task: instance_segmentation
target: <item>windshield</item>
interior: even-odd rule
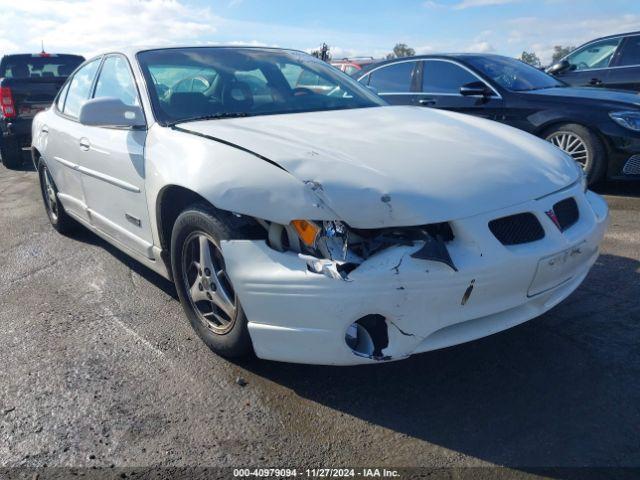
[[[476,56],[467,58],[468,63],[485,75],[506,89],[513,91],[527,91],[559,87],[563,87],[566,85],[550,75],[536,68],[515,59],[495,56],[489,57]]]
[[[309,55],[294,51],[252,48],[196,47],[192,48],[155,50],[139,52],[138,59],[146,79],[153,106],[159,122],[166,125],[184,121],[205,118],[215,118],[361,108],[387,105],[380,98],[335,68]]]
[[[27,55],[5,55],[0,65],[0,77],[11,78],[45,78],[49,77],[60,78],[68,77],[84,60],[82,56],[70,55],[40,54]]]

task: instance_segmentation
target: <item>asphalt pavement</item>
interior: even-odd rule
[[[181,310],[173,286],[84,229],[65,238],[49,226],[33,171],[9,171],[0,165],[0,467],[278,466],[283,467],[323,466],[456,467],[503,465],[525,472],[536,467],[640,466],[640,184],[608,184],[600,188],[612,208],[612,221],[597,264],[578,291],[546,315],[505,332],[478,341],[384,365],[341,368],[295,365],[261,361],[229,362],[211,353],[192,331]]]

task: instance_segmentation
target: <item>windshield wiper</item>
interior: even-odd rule
[[[197,121],[212,120],[232,118],[237,118],[250,116],[250,114],[246,112],[222,112],[214,114],[206,115],[189,117],[171,122],[167,123],[167,127],[171,127],[181,123],[184,123]]]

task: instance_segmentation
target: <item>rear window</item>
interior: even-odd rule
[[[67,77],[84,61],[84,57],[73,55],[42,55],[15,55],[5,56],[0,63],[0,77],[9,78],[63,78]]]

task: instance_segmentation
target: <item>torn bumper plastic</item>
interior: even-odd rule
[[[443,263],[412,256],[425,245],[390,247],[367,259],[344,279],[310,270],[307,259],[295,253],[274,251],[263,241],[235,240],[223,242],[222,246],[229,274],[249,320],[249,330],[257,356],[264,359],[302,363],[346,365],[401,359],[416,353],[442,348],[476,339],[504,330],[540,315],[564,299],[580,285],[598,256],[598,249],[608,223],[608,209],[603,199],[591,192],[583,194],[578,187],[557,194],[496,212],[451,222],[457,236],[446,245],[458,272]],[[546,233],[545,238],[532,243],[507,247],[498,242],[487,227],[490,220],[522,211],[533,212],[539,219]],[[366,315],[382,315],[387,323],[388,345],[377,359],[356,354],[345,341],[345,335],[352,324]],[[580,221],[563,233],[543,214],[556,202],[570,195],[575,197],[580,210]]]

